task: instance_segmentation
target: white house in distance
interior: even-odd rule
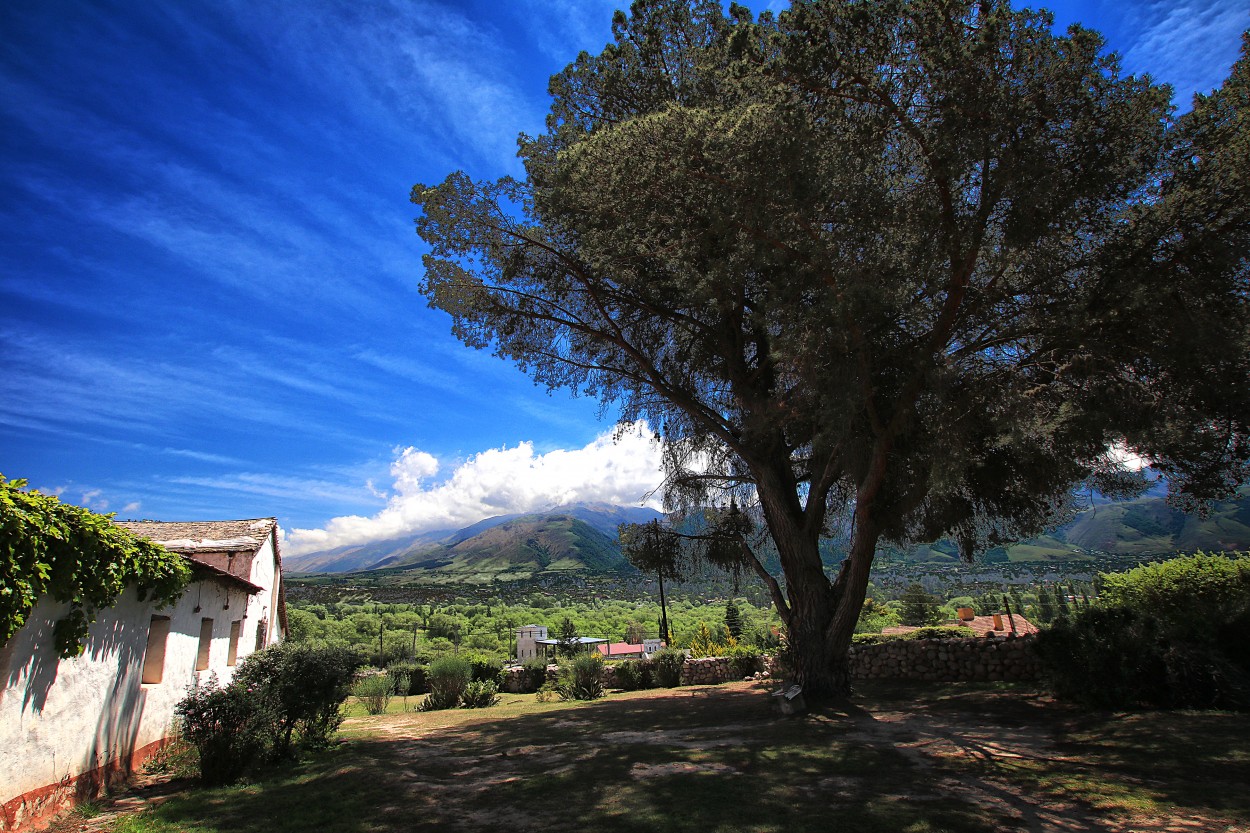
[[[561,640],[549,637],[547,626],[533,625],[527,625],[517,629],[517,659],[521,661],[533,658],[540,658],[547,659],[559,644]],[[603,639],[590,637],[578,637],[577,641],[583,650],[591,650],[595,646],[608,641]]]
[[[516,635],[516,651],[517,659],[521,661],[528,659],[538,658],[540,654],[545,657],[545,649],[539,647],[540,641],[544,643],[548,640],[548,630],[546,626],[532,625],[525,625],[518,629]]]
[[[194,577],[177,603],[157,609],[151,601],[140,601],[134,588],[126,591],[111,608],[100,611],[88,634],[82,656],[59,659],[51,638],[54,623],[66,612],[68,606],[41,598],[24,626],[0,650],[0,832],[30,829],[71,804],[93,798],[110,777],[129,771],[168,742],[175,707],[191,685],[215,675],[222,684],[230,678],[237,663],[255,650],[283,638],[286,631],[286,613],[275,518],[215,522],[116,522],[120,525],[189,559]]]
[[[596,650],[608,659],[649,658],[665,646],[661,639],[645,639],[643,644],[638,645],[627,643],[611,643],[607,640],[589,637],[579,637],[579,644],[586,650]],[[550,638],[547,626],[538,625],[525,625],[516,630],[516,658],[520,661],[536,658],[548,658],[552,649],[559,645],[561,640]]]

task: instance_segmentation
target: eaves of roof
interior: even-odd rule
[[[264,592],[264,588],[229,572],[197,560],[192,557],[183,555],[191,565],[193,576],[215,578],[227,584],[232,584],[237,587],[244,589],[248,594],[253,595]]]

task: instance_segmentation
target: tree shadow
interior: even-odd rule
[[[46,704],[47,697],[57,678],[61,660],[54,647],[54,622],[42,616],[36,618],[32,616],[26,623],[5,645],[0,654],[0,674],[6,682],[0,692],[0,698],[17,691],[20,683],[26,681],[22,694],[22,711],[41,712]]]
[[[113,780],[130,774],[148,694],[141,686],[141,669],[147,634],[146,617],[142,626],[124,618],[112,618],[107,622],[96,622],[85,643],[84,655],[96,662],[108,661],[116,664],[110,687],[101,704],[96,726],[85,760],[86,772],[76,785],[78,801],[90,799],[109,787]]]

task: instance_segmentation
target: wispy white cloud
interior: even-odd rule
[[[336,415],[323,409],[310,412],[279,397],[273,386],[281,379],[281,370],[266,374],[254,372],[246,353],[233,362],[209,361],[198,355],[169,357],[168,362],[151,356],[107,356],[91,351],[90,346],[52,340],[37,334],[0,331],[5,373],[0,374],[0,423],[57,433],[67,425],[105,429],[129,437],[172,437],[184,431],[187,423],[214,414],[235,424],[256,424],[309,434],[354,443],[362,440],[350,426],[338,421]],[[288,378],[289,389],[298,392],[307,388]],[[7,408],[4,403],[20,403],[20,410]],[[222,385],[221,378],[231,378],[232,384]]]
[[[268,47],[282,54],[287,65],[299,66],[312,86],[336,91],[338,103],[360,124],[387,130],[389,143],[404,143],[426,157],[434,155],[443,169],[478,167],[468,162],[485,163],[497,170],[516,170],[515,139],[518,130],[540,128],[545,106],[542,88],[522,89],[510,68],[518,60],[500,31],[473,19],[455,5],[425,1],[382,0],[337,7],[278,5],[235,4],[234,17],[244,25],[254,18],[273,30]],[[273,8],[282,12],[271,18]]]
[[[191,449],[169,448],[164,448],[162,453],[208,463],[218,464],[228,466],[241,466],[245,463],[237,458],[225,455]]]
[[[109,506],[109,501],[104,497],[102,489],[89,489],[81,492],[78,503],[82,506],[97,512],[104,512],[108,510]]]
[[[240,472],[216,476],[176,476],[168,479],[169,483],[237,495],[249,495],[287,500],[294,494],[306,501],[322,501],[338,505],[361,506],[375,506],[378,500],[366,486],[347,486],[337,481],[257,472]]]
[[[385,508],[371,516],[350,515],[333,518],[322,529],[291,529],[285,547],[292,555],[432,530],[464,526],[482,519],[503,514],[537,511],[572,502],[602,502],[659,507],[658,499],[651,493],[661,484],[661,452],[643,424],[618,433],[606,432],[584,447],[536,453],[532,443],[482,451],[459,463],[445,480],[434,481],[443,467],[433,455],[411,447],[400,450],[391,466],[392,494]]]
[[[1206,93],[1222,84],[1238,54],[1241,33],[1250,27],[1250,4],[1220,0],[1155,0],[1131,7],[1129,31],[1138,31],[1135,41],[1121,50],[1125,69],[1135,73],[1150,73],[1154,78],[1173,84],[1176,102],[1183,110],[1188,109],[1193,93]]]
[[[522,0],[516,5],[524,11],[521,16],[525,23],[528,36],[546,56],[563,66],[573,60],[580,50],[598,53],[611,39],[610,23],[615,10],[629,5],[619,0]]]

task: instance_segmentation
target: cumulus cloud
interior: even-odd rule
[[[292,555],[441,529],[456,529],[496,515],[539,511],[574,502],[598,502],[659,508],[658,498],[649,495],[661,482],[661,450],[642,423],[618,432],[606,432],[582,448],[553,450],[539,454],[530,442],[480,452],[457,464],[447,477],[438,479],[443,466],[432,454],[411,447],[400,450],[390,469],[393,490],[385,508],[373,516],[342,516],[331,519],[322,529],[291,529],[283,548]]]

